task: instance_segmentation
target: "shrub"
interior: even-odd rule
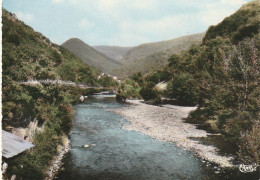
[[[258,121],[256,121],[252,127],[252,130],[241,133],[241,137],[239,139],[239,150],[238,154],[240,158],[244,163],[251,164],[256,163],[258,166],[260,163],[260,122]]]
[[[118,84],[115,79],[114,79],[111,77],[107,75],[103,75],[99,80],[99,84],[103,86],[104,87],[116,87]]]
[[[254,121],[254,120],[250,112],[243,111],[245,112],[240,112],[234,115],[226,120],[226,123],[224,127],[224,131],[229,137],[230,138],[236,140],[240,137],[240,133],[245,131],[251,129],[252,125]]]
[[[56,50],[52,50],[52,54],[54,61],[57,65],[61,64],[63,59],[62,57],[63,56],[59,54]]]
[[[158,92],[153,88],[153,84],[148,82],[149,83],[145,83],[143,87],[142,87],[140,91],[140,95],[142,96],[145,101],[153,99],[156,99],[158,96]]]
[[[140,93],[139,95],[140,90],[140,86],[135,82],[129,79],[125,79],[127,80],[122,81],[119,85],[116,91],[116,97],[118,101],[123,101],[123,102],[128,98],[140,98]]]
[[[14,33],[12,33],[7,36],[7,41],[14,44],[14,45],[18,46],[20,43],[20,39],[16,32]]]
[[[197,83],[191,74],[187,73],[183,73],[179,75],[178,75],[173,79],[172,84],[172,97],[176,99],[177,100],[179,104],[188,105],[195,105],[198,103],[199,97],[199,90],[197,86]]]

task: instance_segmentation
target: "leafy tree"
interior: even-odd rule
[[[140,85],[138,86],[143,86],[144,80],[142,75],[141,72],[136,73],[132,74],[129,78],[138,83]]]
[[[256,163],[256,165],[259,165],[260,163],[260,150],[259,152],[260,146],[260,125],[259,121],[256,121],[251,130],[247,130],[246,132],[242,133],[241,134],[240,140],[239,143],[239,150],[238,154],[240,158],[243,162],[247,164],[251,164]]]
[[[125,102],[127,98],[140,98],[140,93],[139,95],[140,89],[140,85],[139,87],[138,83],[134,82],[133,80],[127,79],[123,81],[119,84],[119,85],[116,91],[116,96],[117,100]]]
[[[172,97],[176,99],[180,104],[189,105],[195,105],[198,103],[199,97],[199,90],[196,86],[196,82],[192,75],[188,73],[183,73],[179,75],[176,75],[172,82]]]
[[[116,87],[118,84],[116,80],[111,77],[107,75],[103,75],[99,80],[99,84],[103,86],[104,87]]]
[[[158,98],[159,94],[154,88],[153,83],[145,82],[143,86],[140,91],[140,95],[144,98],[143,99],[147,101],[148,100],[154,99]]]

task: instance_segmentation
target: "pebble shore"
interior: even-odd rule
[[[46,176],[44,180],[51,180],[55,178],[55,176],[59,171],[62,165],[63,165],[62,160],[65,154],[70,151],[70,142],[67,137],[63,137],[64,141],[63,146],[61,146],[58,148],[58,152],[59,152],[57,156],[55,156],[53,161],[51,165],[48,169],[46,173]]]
[[[162,105],[161,107],[157,106],[149,105],[143,103],[139,100],[128,100],[126,101],[132,105],[130,106],[111,110],[116,113],[121,115],[127,119],[132,124],[127,124],[123,126],[124,129],[129,130],[134,130],[150,136],[161,141],[176,143],[175,144],[185,150],[188,150],[193,152],[198,156],[207,161],[218,164],[219,166],[224,168],[229,167],[235,167],[232,163],[233,157],[222,156],[217,153],[218,149],[216,147],[202,144],[201,145],[198,141],[192,140],[188,137],[205,137],[210,134],[203,130],[197,129],[195,125],[183,122],[183,118],[186,118],[191,111],[196,109],[196,107],[186,107],[171,105]]]

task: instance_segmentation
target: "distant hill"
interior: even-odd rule
[[[191,44],[200,44],[205,34],[204,33],[200,33],[198,34],[194,34],[180,37],[169,40],[151,43],[148,43],[142,44],[136,47],[131,50],[124,56],[124,60],[129,62],[134,61],[145,58],[153,54],[165,51],[172,51],[172,52],[177,54],[189,48]]]
[[[95,49],[108,57],[118,61],[122,61],[123,58],[127,53],[128,52],[132,49],[134,48],[132,47],[127,47],[111,46],[91,46]]]
[[[90,46],[81,40],[76,38],[72,38],[68,40],[61,45],[73,53],[87,64],[92,67],[94,67],[102,72],[111,73],[111,70],[115,68],[119,68],[121,65],[122,64],[113,59],[106,56]]]
[[[144,73],[158,69],[164,66],[169,58],[173,54],[179,54],[183,51],[188,49],[192,44],[200,44],[205,34],[206,33],[198,33],[200,34],[195,34],[184,36],[169,40],[151,43],[142,44],[133,48],[127,52],[122,61],[123,65],[122,67],[114,70],[114,73],[124,78],[136,72],[140,72]]]

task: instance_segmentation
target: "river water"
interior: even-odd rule
[[[141,180],[175,180],[189,179],[193,180],[214,179],[247,179],[252,177],[242,175],[238,175],[220,171],[217,175],[213,164],[208,166],[190,152],[181,149],[172,144],[164,142],[160,142],[150,137],[135,131],[129,131],[122,129],[123,124],[128,122],[122,117],[108,110],[110,109],[128,105],[117,103],[114,97],[98,96],[88,98],[84,103],[75,106],[75,112],[74,125],[70,136],[71,146],[71,150],[64,159],[63,171],[59,173],[57,179],[64,180]],[[86,149],[85,145],[89,146]]]

